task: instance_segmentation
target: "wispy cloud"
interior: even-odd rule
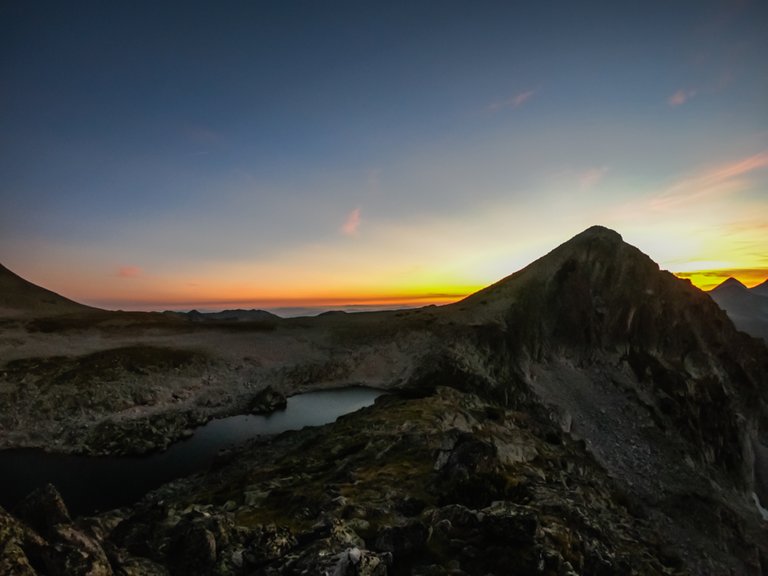
[[[696,96],[697,92],[695,89],[680,89],[673,93],[667,100],[668,104],[672,107],[676,107],[685,104],[689,100]]]
[[[141,276],[143,273],[142,269],[136,266],[120,266],[117,272],[117,276],[123,278],[135,278]]]
[[[582,191],[590,190],[602,181],[608,171],[608,167],[602,167],[591,168],[582,173],[579,178],[580,186]]]
[[[349,236],[356,235],[358,231],[361,221],[361,208],[354,208],[347,216],[340,230],[343,234]]]
[[[651,204],[652,209],[661,211],[709,198],[709,199],[724,196],[743,189],[746,183],[741,178],[752,172],[768,167],[768,151],[764,151],[755,155],[710,169],[683,179],[674,184],[652,199]]]
[[[526,91],[520,92],[509,98],[504,100],[501,100],[490,103],[487,107],[488,111],[495,112],[507,108],[514,109],[519,108],[529,100],[536,94],[537,90],[528,90]]]

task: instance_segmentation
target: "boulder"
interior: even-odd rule
[[[275,411],[284,409],[287,405],[287,400],[285,396],[271,387],[267,386],[256,394],[249,403],[248,407],[248,411],[253,414],[267,414]]]
[[[52,484],[48,483],[30,493],[14,510],[14,514],[25,523],[43,535],[47,535],[52,527],[59,524],[71,524],[72,521],[67,508],[59,492]]]

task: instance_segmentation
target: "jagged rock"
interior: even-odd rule
[[[112,556],[111,560],[116,569],[116,573],[122,576],[168,576],[169,573],[167,569],[161,565],[146,558],[130,556],[123,558]]]
[[[539,524],[535,511],[528,507],[518,505],[508,502],[500,501],[481,511],[483,515],[481,521],[485,532],[491,540],[500,539],[521,544],[533,544]]]
[[[245,542],[246,547],[241,553],[242,563],[244,567],[256,568],[283,557],[296,546],[297,541],[293,534],[286,528],[272,524],[263,526],[258,526],[251,530]]]
[[[113,572],[106,554],[99,542],[94,538],[72,525],[58,524],[49,530],[49,535],[47,539],[50,544],[43,553],[48,573],[52,576],[111,576]]]
[[[408,562],[411,558],[421,553],[427,542],[429,530],[423,523],[417,521],[415,522],[410,522],[402,526],[398,526],[386,527],[380,530],[376,538],[374,548],[377,550],[390,553],[396,563],[400,564]]]
[[[255,395],[250,402],[248,407],[248,411],[253,414],[267,414],[277,410],[284,409],[287,405],[287,400],[285,396],[271,387],[267,386]]]
[[[438,485],[442,493],[441,504],[459,503],[474,507],[482,507],[494,500],[505,497],[506,481],[498,472],[501,466],[496,447],[491,443],[481,440],[469,433],[454,430],[445,435],[435,466],[439,473]]]
[[[0,509],[0,574],[24,576],[36,576],[37,572],[34,569],[26,552],[25,547],[41,549],[44,545],[43,541],[1,508]]]
[[[388,557],[384,556],[380,556],[369,551],[355,547],[346,550],[338,555],[338,559],[332,573],[333,576],[387,576]]]
[[[201,523],[179,523],[173,533],[166,552],[167,561],[173,575],[184,576],[202,576],[210,574],[217,560],[217,545],[215,535]]]
[[[54,525],[65,524],[71,524],[71,519],[67,508],[59,492],[53,485],[49,483],[29,494],[14,510],[15,515],[31,527],[45,536]]]
[[[98,539],[73,524],[63,500],[54,486],[48,484],[29,495],[19,506],[16,512],[29,528],[14,520],[0,510],[0,548],[5,549],[3,556],[14,569],[6,573],[12,574],[35,573],[40,570],[49,576],[109,576],[113,573],[108,559]],[[31,528],[35,529],[42,537],[33,532]]]

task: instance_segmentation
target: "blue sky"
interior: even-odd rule
[[[768,67],[768,4],[759,1],[585,2],[39,2],[12,0],[0,5],[0,261],[23,276],[80,300],[110,307],[165,307],[220,303],[301,302],[458,296],[500,278],[591,224],[608,224],[670,269],[683,272],[714,269],[743,270],[755,278],[768,269],[764,248],[768,239]]]

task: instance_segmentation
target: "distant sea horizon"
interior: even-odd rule
[[[475,290],[471,290],[466,294],[432,294],[421,297],[410,298],[406,297],[356,303],[342,300],[313,303],[277,301],[237,301],[177,302],[120,302],[100,300],[81,301],[81,303],[110,311],[123,312],[150,312],[161,313],[165,312],[186,313],[195,311],[201,313],[218,313],[226,311],[239,310],[246,311],[259,310],[268,312],[284,318],[307,316],[315,316],[328,312],[344,312],[348,313],[414,309],[429,306],[439,306],[458,302]]]
[[[370,312],[420,308],[431,304],[383,304],[381,305],[371,305],[315,306],[275,307],[251,308],[265,311],[284,318],[315,316],[328,312],[343,312],[347,313],[364,312]],[[204,313],[211,313],[220,312],[224,310],[232,310],[235,308],[226,308],[224,309],[195,309],[199,312]]]
[[[455,298],[450,300],[372,304],[317,305],[295,306],[260,306],[256,305],[202,306],[167,307],[159,306],[141,306],[111,307],[97,306],[103,309],[119,312],[189,313],[195,311],[201,313],[216,313],[234,310],[241,310],[246,311],[259,310],[271,313],[282,318],[309,317],[316,316],[328,312],[342,312],[347,313],[370,312],[415,309],[433,305],[440,306],[456,302],[462,298]]]

